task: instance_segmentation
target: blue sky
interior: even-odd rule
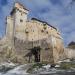
[[[35,17],[44,21],[45,21],[59,29],[60,33],[61,31],[61,36],[63,37],[64,43],[65,45],[72,41],[75,41],[75,0],[16,0],[22,3],[20,4],[22,4],[27,8],[31,11],[30,12],[28,16],[30,18]],[[4,36],[5,32],[6,23],[5,25],[6,19],[5,21],[6,17],[6,15],[7,17],[10,13],[12,9],[15,0],[0,0],[0,37]]]

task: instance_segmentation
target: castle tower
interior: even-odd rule
[[[15,5],[11,13],[11,17],[12,15],[14,19],[13,18],[14,22],[14,26],[15,28],[14,32],[14,36],[20,39],[25,39],[25,30],[27,18],[28,10],[27,9],[23,7],[24,6],[19,3],[15,3]]]
[[[25,8],[19,3],[15,3],[15,4],[12,11],[11,10],[10,16],[7,17],[6,21],[7,25],[6,30],[6,36],[10,42],[11,45],[13,43],[14,45],[14,37],[21,38],[23,38],[24,40],[25,36],[24,38],[25,34],[24,36],[25,29],[26,25],[25,27],[27,19],[28,10]]]

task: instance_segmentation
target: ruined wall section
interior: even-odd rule
[[[9,46],[11,46],[15,43],[13,41],[14,39],[14,30],[13,17],[12,16],[8,16],[6,20],[7,25],[6,28],[6,36]]]

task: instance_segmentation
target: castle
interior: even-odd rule
[[[27,19],[27,16],[29,12],[29,10],[24,7],[24,6],[19,3],[15,3],[14,7],[13,8],[13,9],[8,17],[7,16],[6,23],[6,35],[5,35],[7,39],[8,45],[9,46],[14,49],[16,50],[17,54],[22,56],[22,58],[23,56],[26,63],[39,62],[44,62],[55,63],[59,61],[62,57],[64,50],[62,38],[59,31],[55,27],[51,25],[46,22],[36,19],[38,18],[33,18],[30,20]]]

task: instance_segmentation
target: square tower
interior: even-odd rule
[[[26,38],[25,37],[24,32],[25,34],[25,30],[27,18],[28,11],[25,7],[24,9],[24,6],[19,3],[15,3],[15,4],[12,11],[11,10],[10,17],[9,15],[6,19],[6,25],[7,23],[6,30],[6,36],[10,41],[11,44],[13,42],[14,45],[14,37],[17,37],[18,39],[18,37],[22,39]]]
[[[14,36],[20,39],[25,39],[25,31],[27,19],[28,11],[29,13],[28,9],[24,8],[24,6],[19,3],[15,3],[14,7],[11,13],[11,15],[13,18],[14,32]]]

